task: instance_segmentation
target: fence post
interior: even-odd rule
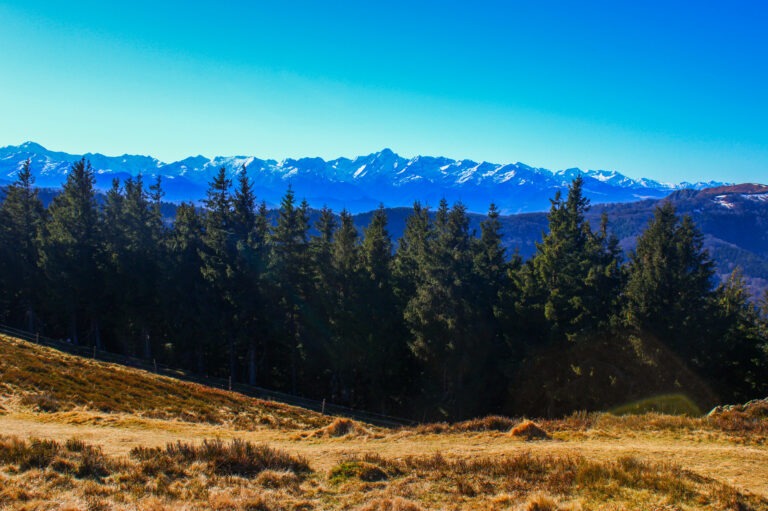
[[[231,391],[232,389],[232,377],[230,374],[228,381],[228,390]]]
[[[93,357],[91,358],[96,359],[96,351],[97,349],[95,345],[93,348]]]
[[[158,373],[158,370],[156,358],[153,358],[154,372],[157,373]]]
[[[324,415],[325,414],[326,400],[327,399],[323,398],[322,403],[321,413]]]

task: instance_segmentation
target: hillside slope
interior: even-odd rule
[[[314,429],[325,425],[331,420],[320,414],[303,409],[174,379],[123,366],[82,358],[0,334],[0,400],[27,406],[38,411],[63,414],[74,411],[88,411],[115,414],[124,413],[148,418],[229,426],[238,429],[252,429],[260,427],[287,429]]]

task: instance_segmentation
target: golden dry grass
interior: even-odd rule
[[[108,380],[116,367],[67,356],[18,341],[0,340],[0,433],[0,509],[103,510],[113,509],[186,510],[294,510],[355,509],[378,510],[493,509],[526,510],[583,509],[745,509],[768,510],[768,472],[767,417],[758,407],[728,410],[705,419],[651,414],[618,417],[608,414],[577,414],[558,420],[536,420],[553,438],[547,442],[529,442],[508,434],[521,420],[494,416],[452,425],[441,424],[396,430],[387,430],[196,386],[122,368],[117,380],[131,398],[117,400],[108,395],[113,384],[105,381],[85,396],[75,394],[82,384],[69,385],[74,368]],[[44,392],[57,402],[53,409],[28,397]],[[195,420],[184,414],[183,406],[192,406],[196,415],[205,414],[212,420]],[[99,407],[86,400],[98,395],[107,406]],[[169,396],[155,396],[159,388]],[[264,424],[257,417],[271,416]]]

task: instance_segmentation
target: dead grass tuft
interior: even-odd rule
[[[256,479],[255,483],[264,488],[277,489],[284,488],[297,491],[301,482],[301,478],[294,472],[283,470],[276,470],[268,469],[261,472]]]
[[[205,463],[212,474],[220,475],[235,475],[245,477],[253,477],[266,470],[280,470],[289,471],[295,474],[305,474],[312,471],[304,458],[292,456],[284,452],[262,444],[258,445],[238,439],[225,443],[219,439],[205,440],[199,445],[180,442],[166,444],[166,448],[134,448],[130,453],[131,458],[144,462],[156,462],[161,459],[169,465],[157,472],[171,471],[175,474],[184,472],[183,467],[196,462]]]
[[[388,477],[387,473],[380,467],[370,462],[354,460],[348,460],[340,463],[331,469],[329,476],[330,483],[338,483],[346,481],[350,479],[357,479],[367,482],[374,482],[386,480]]]
[[[358,509],[361,511],[424,511],[424,508],[415,502],[399,497],[393,498],[383,498],[374,500]]]
[[[535,493],[528,498],[522,508],[525,511],[557,511],[560,509],[556,500],[545,494],[539,493]]]
[[[494,431],[498,431],[507,432],[515,425],[515,421],[507,417],[493,415],[485,417],[462,422],[456,424],[451,427],[451,431],[458,432],[471,432]]]
[[[521,437],[529,441],[534,440],[548,440],[552,438],[547,431],[543,429],[534,422],[529,420],[526,420],[516,426],[510,431],[510,435],[516,437]]]
[[[336,418],[331,424],[308,434],[303,436],[306,438],[327,438],[350,437],[370,437],[375,436],[373,432],[366,428],[358,422],[347,418]]]
[[[23,395],[20,401],[22,405],[29,406],[37,411],[49,413],[57,412],[62,409],[62,405],[56,397],[51,392],[42,392],[40,393],[31,393]]]

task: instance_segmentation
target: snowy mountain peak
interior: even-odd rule
[[[306,197],[312,206],[328,205],[336,209],[346,208],[354,212],[374,209],[380,202],[387,206],[409,206],[416,200],[435,206],[443,196],[450,201],[462,200],[470,211],[484,212],[492,200],[505,213],[546,210],[555,191],[566,186],[577,176],[582,176],[586,195],[595,203],[632,201],[641,198],[661,198],[675,190],[686,188],[700,189],[722,183],[663,184],[647,179],[633,179],[613,170],[583,170],[576,168],[554,171],[530,166],[520,162],[503,164],[418,155],[411,158],[404,158],[388,148],[351,159],[344,157],[328,161],[316,156],[278,161],[261,159],[248,155],[208,158],[201,155],[189,157],[177,162],[166,163],[150,156],[130,155],[111,157],[96,153],[81,155],[50,151],[34,142],[0,148],[0,185],[14,180],[21,164],[29,157],[39,187],[60,187],[73,162],[85,156],[96,171],[97,186],[108,189],[113,177],[123,178],[140,174],[165,176],[167,200],[198,200],[204,197],[208,183],[222,165],[232,177],[245,165],[260,197],[276,205],[290,182],[299,197]]]

